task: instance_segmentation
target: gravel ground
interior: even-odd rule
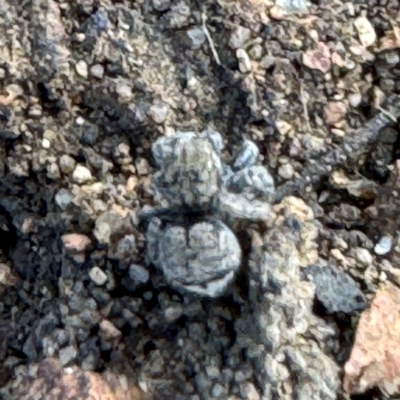
[[[21,1],[2,0],[0,14],[0,399],[123,399],[200,400],[351,399],[342,389],[342,369],[350,354],[359,317],[377,291],[389,282],[400,285],[398,267],[400,260],[400,133],[400,14],[398,0],[285,0],[145,0]],[[219,157],[234,169],[247,154],[241,150],[243,143],[254,143],[256,165],[267,168],[276,187],[262,200],[272,211],[264,218],[222,218],[241,244],[234,251],[243,258],[226,263],[235,265],[234,278],[219,296],[203,296],[173,284],[147,255],[148,214],[161,205],[151,182],[160,169],[151,147],[160,137],[172,137],[177,131],[202,133],[208,129],[221,133],[223,144]],[[383,393],[371,392],[364,399],[387,399]],[[247,198],[250,205],[260,200]]]

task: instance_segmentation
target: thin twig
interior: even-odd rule
[[[388,111],[384,109],[380,106],[378,106],[377,109],[382,113],[389,118],[394,122],[397,123],[397,118],[392,114]]]
[[[300,93],[301,101],[303,106],[304,114],[308,130],[311,132],[311,128],[310,123],[308,109],[306,100],[304,92],[303,82],[302,79],[299,80],[300,84]]]
[[[215,60],[218,65],[221,65],[221,63],[217,52],[214,45],[212,38],[206,25],[206,23],[207,17],[205,13],[202,13],[202,16],[203,30],[206,36],[208,41]]]

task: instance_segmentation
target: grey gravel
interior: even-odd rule
[[[349,275],[332,265],[322,265],[320,266],[313,266],[309,267],[304,270],[305,275],[311,279],[316,284],[316,296],[320,302],[324,305],[328,313],[334,313],[341,312],[350,314],[362,311],[367,307],[367,303],[365,297],[356,283]]]
[[[238,26],[232,33],[229,42],[229,46],[233,49],[237,49],[241,47],[250,39],[251,35],[251,31],[247,28],[242,26]]]
[[[335,329],[314,315],[312,311],[314,294],[314,285],[301,280],[300,261],[308,252],[304,239],[308,230],[314,226],[314,220],[303,221],[298,216],[308,208],[298,200],[298,209],[283,207],[281,213],[265,236],[254,241],[249,264],[250,302],[254,308],[248,320],[236,321],[238,338],[249,351],[249,357],[253,362],[260,385],[263,390],[262,397],[266,399],[278,398],[284,400],[292,399],[295,392],[297,398],[317,400],[324,399],[336,400],[340,385],[339,368],[327,353],[338,347]],[[289,379],[292,373],[296,373],[296,382]],[[315,340],[306,340],[310,333]]]
[[[131,264],[129,268],[129,276],[131,279],[140,283],[145,283],[149,281],[150,277],[149,271],[144,267],[140,265],[136,264]]]
[[[76,163],[74,159],[71,156],[67,155],[62,155],[59,161],[61,171],[66,174],[68,174],[72,173],[76,165]]]
[[[70,346],[60,349],[59,354],[59,358],[62,365],[65,366],[69,364],[77,357],[78,353],[75,347],[71,345],[72,346]]]

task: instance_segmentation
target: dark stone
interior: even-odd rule
[[[316,289],[315,295],[325,308],[326,312],[330,314],[340,312],[347,314],[351,314],[365,310],[367,306],[366,299],[355,281],[347,274],[341,271],[336,267],[332,265],[314,266],[309,267],[304,270],[305,277],[315,283]]]

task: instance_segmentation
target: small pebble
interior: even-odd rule
[[[85,124],[85,122],[84,117],[83,119],[80,115],[78,118],[77,116],[75,123],[76,121],[76,124],[81,126]]]
[[[280,166],[278,170],[278,174],[284,179],[288,180],[292,178],[295,172],[293,167],[291,164],[287,163]]]
[[[139,175],[148,175],[149,173],[149,166],[148,161],[144,158],[138,158],[135,162],[135,164],[137,171]]]
[[[72,177],[73,181],[79,184],[82,184],[92,180],[92,175],[89,169],[84,166],[78,164],[73,172]]]
[[[114,326],[111,322],[107,320],[103,320],[100,324],[100,330],[101,332],[106,338],[113,339],[120,337],[122,335],[121,331]]]
[[[103,66],[99,64],[94,64],[90,69],[90,75],[96,78],[101,79],[104,77],[104,68]]]
[[[354,93],[350,95],[349,95],[348,99],[352,107],[356,108],[357,107],[361,104],[362,100],[362,95],[359,93]]]
[[[143,298],[148,301],[150,301],[153,297],[153,293],[151,291],[147,291],[143,293]]]
[[[373,260],[373,258],[371,254],[368,250],[364,248],[358,247],[357,249],[356,247],[356,252],[355,254],[357,261],[364,265],[368,265],[372,264]]]
[[[68,155],[64,155],[60,157],[59,163],[61,171],[65,174],[69,174],[74,170],[76,163],[74,159],[70,156]]]
[[[238,60],[239,66],[239,70],[243,73],[247,73],[251,71],[251,62],[249,56],[245,50],[240,48],[241,49],[237,49],[236,54]]]
[[[149,278],[149,273],[147,269],[140,265],[136,264],[132,264],[129,268],[129,276],[132,280],[137,281],[141,283],[145,283],[148,282]]]
[[[232,49],[237,49],[241,47],[249,40],[251,36],[251,30],[242,26],[238,26],[232,33],[230,38],[229,45]]]
[[[116,85],[116,91],[119,96],[122,100],[128,100],[132,99],[133,95],[132,92],[132,88],[125,84],[121,83]]]
[[[36,117],[41,116],[42,112],[42,107],[38,104],[34,104],[29,108],[28,115],[32,117]]]
[[[57,179],[59,179],[61,175],[60,174],[60,170],[58,166],[55,162],[54,162],[47,166],[47,177],[54,180]]]
[[[59,359],[62,365],[65,366],[75,359],[77,357],[78,353],[75,347],[71,345],[71,346],[66,347],[61,349],[59,353]]]
[[[51,143],[48,139],[44,138],[42,141],[42,147],[46,149],[49,149],[51,147]]]
[[[164,312],[164,316],[167,322],[170,323],[171,323],[175,321],[181,317],[183,313],[183,310],[181,306],[170,306],[172,307],[168,307]]]
[[[162,124],[166,119],[168,114],[169,108],[168,104],[162,103],[164,104],[158,104],[151,106],[149,111],[149,115],[153,120],[154,122],[158,124]]]
[[[194,28],[189,30],[188,30],[186,34],[190,40],[192,49],[198,49],[202,46],[206,39],[205,35],[203,30],[199,28]]]
[[[88,77],[88,68],[87,63],[83,60],[81,60],[76,63],[75,68],[78,74],[83,77],[86,78]]]
[[[219,398],[226,393],[226,391],[224,387],[220,384],[218,383],[214,385],[211,392],[212,397],[217,398]]]
[[[58,206],[63,210],[65,210],[72,201],[73,197],[71,193],[66,189],[62,188],[57,193],[55,197],[55,201]]]
[[[96,285],[101,286],[105,284],[107,282],[108,278],[105,272],[103,271],[98,267],[93,267],[89,272],[89,276],[90,278]]]
[[[361,16],[354,20],[354,25],[358,33],[361,44],[365,47],[368,47],[374,44],[377,38],[377,37],[376,33],[372,24],[366,17],[362,16]]]
[[[390,252],[391,249],[393,245],[393,239],[391,236],[387,235],[388,236],[383,236],[376,245],[375,244],[374,250],[376,254],[381,256],[385,255]]]
[[[64,246],[66,250],[78,252],[81,252],[85,250],[91,245],[91,241],[86,235],[75,233],[72,233],[68,234],[64,234],[61,238]]]
[[[255,60],[259,60],[262,56],[263,50],[262,51],[262,46],[258,44],[256,44],[250,48],[249,53],[250,57]]]
[[[171,0],[152,0],[152,4],[154,9],[160,12],[165,11],[169,9],[171,5]]]

